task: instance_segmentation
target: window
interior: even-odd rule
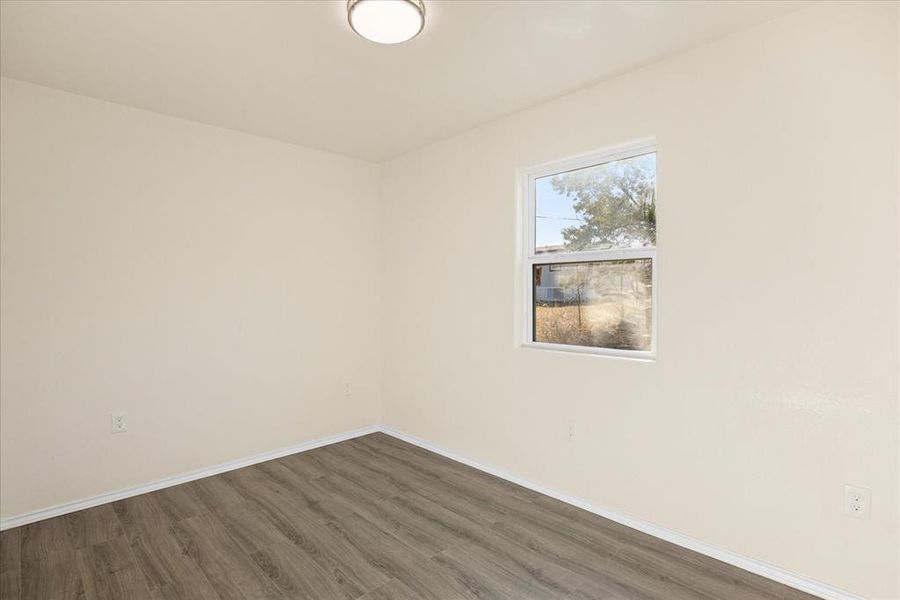
[[[526,297],[525,344],[529,346],[640,358],[653,358],[656,345],[656,151],[653,143],[641,143],[528,170],[523,175],[526,217],[524,288]]]

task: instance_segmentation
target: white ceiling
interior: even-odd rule
[[[359,38],[347,26],[344,0],[300,1],[3,1],[0,10],[0,71],[2,75],[179,117],[372,160],[379,161],[590,84],[657,59],[800,8],[809,2],[733,1],[610,2],[555,0],[428,0],[425,31],[409,43],[384,47]]]

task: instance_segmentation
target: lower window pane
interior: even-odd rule
[[[534,327],[533,340],[539,342],[615,349],[651,351],[652,321],[652,260],[648,258],[625,260],[533,265]]]

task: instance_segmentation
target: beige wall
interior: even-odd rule
[[[896,3],[822,4],[409,154],[384,166],[384,419],[387,424],[467,456],[590,501],[847,590],[877,598],[897,597],[898,192]],[[659,152],[659,354],[653,363],[517,348],[520,305],[516,169],[645,137],[657,136]],[[868,487],[873,491],[872,520],[854,520],[842,514],[844,483]],[[576,441],[566,441],[568,425],[575,424]]]
[[[2,273],[2,364],[0,499],[3,516],[11,516],[376,423],[380,409],[379,254],[377,168],[367,163],[63,93],[12,80],[2,80],[2,190]],[[110,435],[110,412],[125,410],[129,432]],[[353,395],[344,397],[342,383],[348,377]]]

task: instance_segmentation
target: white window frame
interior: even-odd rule
[[[521,183],[524,199],[523,266],[522,280],[524,291],[524,328],[522,347],[642,360],[655,360],[657,349],[658,319],[658,262],[657,258],[658,244],[651,248],[636,248],[535,254],[536,226],[536,179],[650,153],[657,153],[656,139],[646,139],[640,141],[521,170]],[[606,261],[644,258],[651,259],[651,303],[651,346],[649,351],[628,350],[541,342],[534,341],[533,269],[535,265]]]

